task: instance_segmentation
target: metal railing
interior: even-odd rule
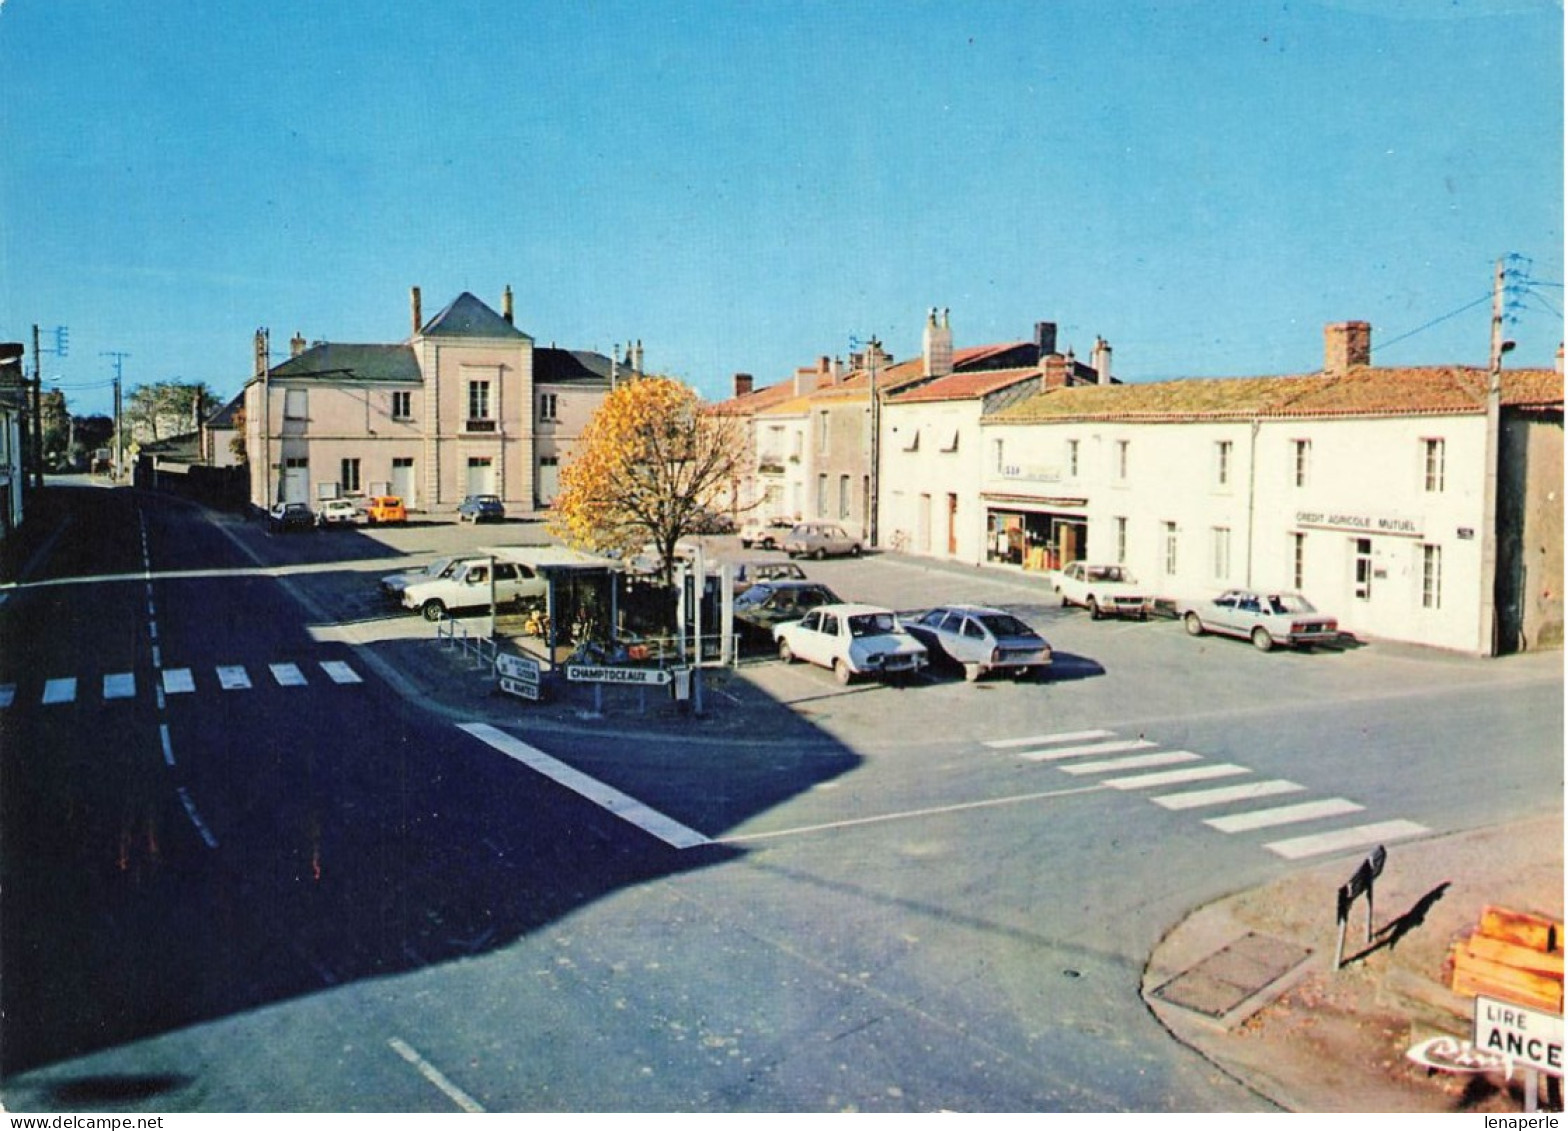
[[[493,671],[498,650],[498,642],[490,637],[470,633],[467,628],[454,619],[443,617],[436,625],[437,640],[444,642],[445,647],[459,651],[467,662],[477,670]]]

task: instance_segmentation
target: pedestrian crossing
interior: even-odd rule
[[[325,660],[314,663],[283,661],[258,665],[253,669],[243,665],[218,665],[209,670],[186,667],[167,667],[155,672],[150,682],[154,693],[167,697],[195,695],[205,691],[220,693],[255,690],[260,686],[288,689],[312,686],[352,686],[365,682],[355,667],[342,660]],[[44,706],[62,706],[96,698],[89,689],[97,689],[96,699],[105,702],[136,699],[139,693],[145,691],[149,682],[134,672],[103,673],[100,684],[74,676],[46,678],[42,684],[29,689],[17,683],[0,684],[0,711],[29,700]]]
[[[1339,822],[1366,813],[1363,805],[1346,797],[1302,798],[1308,787],[1284,778],[1260,778],[1251,768],[1237,763],[1212,761],[1194,750],[1165,750],[1142,734],[1127,739],[1110,730],[1094,729],[1053,734],[992,740],[981,744],[992,752],[1051,765],[1063,773],[1118,791],[1142,793],[1152,804],[1172,812],[1193,812],[1205,827],[1226,835],[1256,834],[1271,837],[1293,828],[1300,834],[1263,842],[1262,848],[1290,861],[1349,851],[1431,833],[1428,827],[1406,819],[1382,820],[1309,831],[1312,822]]]

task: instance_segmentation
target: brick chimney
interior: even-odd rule
[[[1555,357],[1555,372],[1561,377],[1564,373],[1564,347],[1561,342],[1557,349]]]
[[[290,354],[291,358],[300,356],[305,350],[307,346],[306,338],[297,330],[290,343]]]
[[[514,324],[513,294],[511,288],[508,284],[503,291],[502,302],[502,316],[509,326]]]
[[[735,373],[733,378],[734,386],[733,396],[738,397],[748,395],[753,391],[754,383],[753,375],[748,373]]]
[[[1111,369],[1112,348],[1102,337],[1096,336],[1092,357],[1092,367],[1096,374],[1096,382],[1101,385],[1108,385],[1113,383]]]
[[[1057,353],[1057,327],[1054,322],[1035,322],[1035,330],[1034,343],[1038,352],[1038,359],[1042,360]]]
[[[416,338],[422,330],[422,313],[420,288],[416,286],[411,288],[411,294],[410,299],[411,303],[412,333]]]
[[[253,346],[254,352],[254,376],[260,377],[267,373],[269,367],[268,362],[270,332],[266,327],[256,329]]]
[[[939,325],[937,308],[931,308],[923,335],[923,364],[922,375],[928,377],[940,377],[953,373],[953,351],[951,330],[947,311],[943,309]]]
[[[1325,351],[1324,372],[1331,375],[1343,374],[1351,368],[1371,365],[1371,324],[1362,320],[1327,324],[1324,333]]]

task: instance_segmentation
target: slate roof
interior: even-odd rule
[[[991,416],[991,421],[1011,423],[1070,420],[1179,421],[1301,417],[1448,415],[1484,412],[1488,377],[1486,369],[1470,367],[1391,368],[1366,366],[1353,368],[1341,374],[1238,378],[1197,378],[1144,384],[1096,385],[1054,389],[1033,396]],[[1562,406],[1564,376],[1552,370],[1511,370],[1503,373],[1503,404],[1515,407]]]
[[[269,370],[269,377],[276,379],[318,380],[327,382],[400,383],[421,383],[422,375],[413,348],[407,345],[348,344],[323,342],[312,346]]]
[[[593,351],[574,351],[551,347],[536,347],[534,351],[533,378],[536,384],[586,384],[599,383],[608,387],[613,360]],[[618,370],[619,378],[632,378],[641,375],[623,364]]]
[[[450,304],[426,323],[421,332],[422,337],[474,337],[494,339],[528,339],[530,335],[525,334],[472,294],[465,291]]]
[[[230,429],[235,427],[235,415],[243,406],[245,394],[243,390],[226,403],[207,416],[203,423],[204,427],[220,429]]]

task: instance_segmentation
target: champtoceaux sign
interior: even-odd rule
[[[1387,514],[1381,515],[1351,512],[1298,510],[1295,516],[1296,524],[1302,526],[1362,533],[1411,537],[1420,537],[1424,531],[1422,519]]]
[[[669,670],[581,665],[567,665],[564,672],[570,682],[586,682],[655,685],[665,685],[671,682],[672,676]]]

